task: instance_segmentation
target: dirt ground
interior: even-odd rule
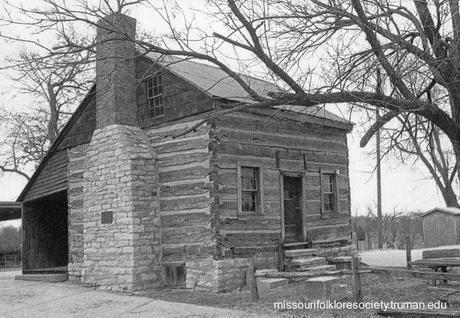
[[[242,311],[261,314],[274,314],[291,317],[379,317],[374,310],[278,310],[274,310],[274,302],[286,301],[305,302],[305,288],[303,282],[299,282],[260,293],[260,300],[252,303],[249,291],[245,290],[231,293],[214,294],[183,289],[159,289],[145,296],[156,299],[223,308],[229,308]],[[434,302],[453,289],[460,289],[460,285],[449,285],[436,288],[428,285],[426,280],[406,278],[400,278],[371,274],[364,274],[362,278],[363,300],[371,302],[380,301],[392,301],[403,302],[407,301],[420,302]],[[353,301],[351,294],[344,300]]]
[[[14,272],[1,272],[0,279],[0,317],[35,317],[67,317],[71,318],[80,317],[84,318],[91,317],[137,317],[160,318],[167,317],[184,318],[195,317],[218,318],[224,317],[229,318],[259,318],[268,316],[263,314],[248,313],[228,309],[166,301],[144,297],[100,291],[93,288],[85,288],[68,282],[56,283],[48,283],[32,281],[22,281],[14,280]]]

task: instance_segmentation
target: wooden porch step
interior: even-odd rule
[[[67,273],[68,269],[68,267],[66,266],[60,266],[58,267],[53,267],[41,268],[27,269],[23,269],[23,273],[26,274],[44,274],[63,273]]]
[[[344,271],[342,270],[327,270],[323,271],[313,272],[308,271],[292,272],[272,272],[260,273],[256,273],[255,277],[278,278],[287,278],[291,281],[300,281],[315,277],[322,276],[338,276],[343,275]]]
[[[61,273],[59,274],[27,274],[17,275],[15,276],[15,280],[34,281],[51,282],[49,283],[61,282],[65,281],[69,278],[67,273]]]
[[[320,265],[328,265],[326,258],[322,257],[304,257],[300,258],[295,258],[290,261],[290,265],[294,267],[314,267]]]
[[[294,242],[290,243],[283,243],[283,247],[288,250],[291,249],[299,248],[303,247],[307,247],[312,243],[308,242]]]
[[[290,258],[298,257],[302,257],[315,256],[319,251],[319,249],[314,249],[311,248],[307,249],[300,249],[286,250],[284,253],[286,258],[287,257],[292,257]]]
[[[302,266],[297,268],[297,271],[307,271],[311,273],[327,271],[332,271],[337,269],[335,265],[321,265],[317,266],[309,267],[304,267]]]

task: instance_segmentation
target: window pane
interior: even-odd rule
[[[257,168],[242,167],[241,169],[242,189],[246,189],[251,190],[249,189],[256,190],[257,188]]]
[[[186,282],[186,275],[184,266],[180,266],[176,268],[176,272],[177,282],[176,282],[178,286],[184,286]]]
[[[243,191],[242,194],[242,211],[254,211],[256,210],[257,200],[257,192]]]
[[[336,193],[336,178],[335,174],[329,173],[325,173],[327,174],[322,174],[322,178],[323,200],[323,210],[326,212],[337,212],[336,203],[335,204],[336,197],[335,199]]]
[[[335,175],[331,174],[323,174],[322,180],[323,184],[323,192],[326,193],[333,193],[334,191]]]
[[[330,212],[334,211],[334,194],[328,194],[324,195],[324,210]]]
[[[242,208],[241,206],[242,211],[248,211],[255,212],[259,203],[259,190],[260,192],[258,181],[259,172],[259,168],[249,167],[241,167],[241,186]]]
[[[157,73],[157,75],[147,79],[145,83],[146,89],[148,109],[147,113],[148,117],[154,117],[158,116],[163,115],[163,105],[162,94],[161,79],[161,75]]]

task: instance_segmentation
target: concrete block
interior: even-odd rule
[[[332,276],[318,276],[320,277],[311,278],[305,281],[305,297],[310,300],[325,300],[342,299],[346,297],[347,293],[347,286],[341,283],[340,278]]]
[[[288,285],[288,279],[284,278],[267,278],[257,277],[256,279],[258,290],[267,290],[276,288],[282,286]]]
[[[27,274],[17,275],[15,276],[15,280],[34,281],[53,282],[51,283],[58,282],[62,282],[67,280],[68,278],[68,274],[66,273],[61,273],[57,274]]]

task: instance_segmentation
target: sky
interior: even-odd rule
[[[391,213],[394,209],[401,211],[429,210],[435,206],[444,206],[442,198],[433,181],[427,178],[427,172],[421,164],[410,169],[391,160],[383,160],[382,165],[382,187],[383,209],[384,213]],[[352,214],[367,214],[367,207],[375,205],[376,197],[376,176],[373,172],[375,165],[375,159],[367,154],[374,147],[371,142],[364,150],[358,146],[363,131],[355,127],[354,131],[348,136],[350,167],[350,174]],[[18,108],[25,107],[33,101],[28,97],[18,93],[18,84],[11,79],[11,74],[4,70],[0,70],[0,105],[8,109],[14,107]],[[0,177],[0,200],[15,200],[26,183],[23,177],[8,174]],[[144,10],[133,10],[130,15],[138,19],[139,27],[146,30],[153,30],[159,34],[168,30],[157,21],[152,21],[151,16]],[[0,40],[1,49],[0,54],[0,63],[3,63],[6,57],[15,55],[21,47],[16,44]],[[29,36],[29,30],[16,27],[14,32],[25,37]],[[12,27],[0,26],[0,32],[12,31]],[[50,39],[45,36],[40,39],[43,43]],[[34,1],[27,1],[27,5],[33,5]],[[338,113],[333,107],[328,109]],[[353,122],[360,122],[358,117],[356,121],[352,118]],[[212,24],[206,27],[212,30]]]

